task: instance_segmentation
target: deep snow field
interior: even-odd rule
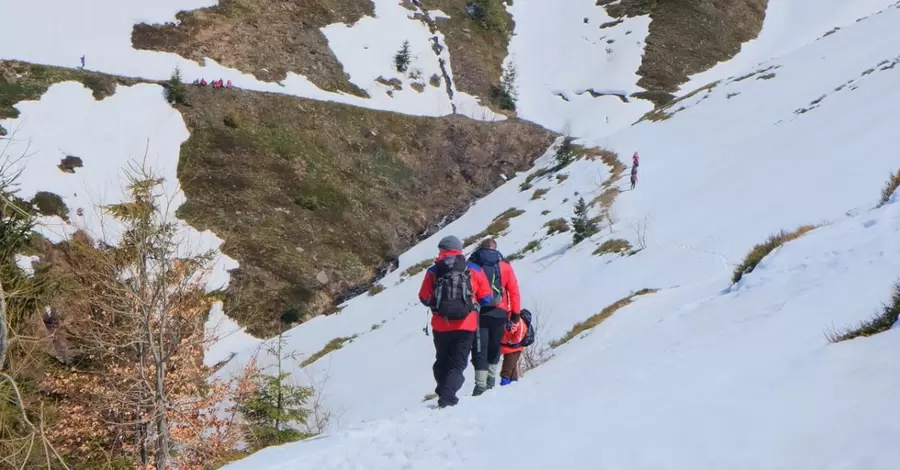
[[[519,117],[580,139],[576,143],[614,150],[627,165],[634,150],[641,153],[640,180],[635,191],[626,190],[626,177],[611,184],[623,190],[610,209],[616,223],[573,248],[570,233],[547,236],[543,225],[551,219],[571,217],[575,200],[597,198],[611,172],[600,160],[580,160],[561,171],[569,177],[560,183],[553,175],[536,179],[524,193],[518,187],[531,172],[553,165],[553,148],[529,172],[519,173],[438,233],[401,255],[400,268],[380,281],[384,292],[349,300],[339,314],[316,318],[287,333],[290,348],[303,355],[314,354],[333,338],[359,336],[305,368],[292,371],[298,383],[315,383],[334,418],[327,433],[308,441],[266,449],[227,469],[484,469],[509,466],[519,468],[688,469],[900,469],[900,415],[893,400],[900,392],[900,333],[895,329],[873,337],[830,345],[824,335],[873,316],[900,276],[900,194],[876,209],[883,180],[899,168],[900,10],[893,0],[771,0],[762,33],[731,60],[692,78],[680,95],[719,82],[669,107],[667,120],[635,122],[653,106],[585,92],[633,93],[650,19],[638,17],[598,32],[595,25],[610,20],[591,0],[566,0],[556,9],[539,0],[517,0],[510,9],[517,23],[508,58],[519,70]],[[623,308],[599,326],[553,351],[553,357],[515,384],[442,411],[431,410],[422,398],[433,390],[431,339],[422,332],[427,317],[416,296],[422,276],[403,277],[404,269],[436,255],[437,240],[450,233],[463,238],[480,232],[498,215],[511,206],[525,211],[497,241],[507,255],[538,239],[542,247],[514,263],[523,293],[523,305],[538,315],[542,343],[559,338],[574,324],[642,288],[661,289]],[[101,226],[92,203],[120,201],[124,165],[145,156],[177,196],[176,169],[180,144],[189,137],[180,114],[165,103],[158,85],[121,86],[115,95],[97,102],[81,84],[63,83],[52,86],[40,101],[19,103],[20,117],[0,124],[14,133],[10,155],[28,148],[22,191],[25,198],[42,189],[59,193],[70,208],[83,208],[85,215],[72,223],[115,236],[115,227]],[[156,79],[166,78],[177,63],[188,79],[213,72],[245,88],[274,91],[413,114],[442,115],[457,110],[478,119],[495,119],[462,93],[453,104],[443,93],[387,97],[379,90],[371,100],[325,92],[294,74],[281,87],[209,63],[206,70],[174,55],[132,50],[129,37],[134,21],[171,21],[176,11],[209,5],[210,1],[108,2],[60,6],[58,2],[1,0],[0,33],[0,58],[72,66],[85,53],[91,70]],[[410,36],[425,77],[434,71],[438,59],[427,46],[428,29],[392,0],[374,0],[377,15],[352,25],[331,25],[323,30],[354,83],[370,91],[402,37]],[[216,311],[212,322],[226,324],[224,339],[207,352],[207,363],[238,353],[222,373],[232,373],[257,354],[263,364],[272,364],[259,345]],[[731,273],[751,247],[775,232],[806,224],[824,225],[768,255],[754,271],[732,286]],[[642,250],[632,256],[592,255],[597,245],[608,239],[624,239]],[[91,155],[74,175],[55,170],[63,156]],[[222,240],[181,226],[196,247],[217,248]],[[223,286],[236,262],[222,256],[211,288]],[[62,238],[73,229],[59,220],[46,219],[45,233]],[[378,33],[390,38],[362,54],[359,45]],[[472,385],[470,369],[462,394],[468,395]],[[618,38],[611,53],[603,36]],[[531,200],[535,189],[547,189],[545,196]],[[108,21],[91,23],[101,10]],[[171,200],[170,215],[183,200]],[[603,59],[584,65],[586,55]],[[581,28],[585,16],[595,28]]]

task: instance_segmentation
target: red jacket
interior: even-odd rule
[[[499,263],[503,292],[503,298],[497,307],[502,308],[511,314],[517,314],[521,312],[521,304],[520,293],[517,278],[510,263],[504,260]]]
[[[502,338],[500,352],[504,355],[523,350],[524,346],[511,346],[513,345],[517,345],[523,341],[526,335],[528,328],[524,321],[520,317],[518,323],[514,324],[512,330],[506,330],[503,339]]]
[[[478,311],[473,311],[466,318],[459,320],[449,320],[433,313],[431,324],[432,329],[436,332],[459,331],[475,331],[478,326]],[[471,274],[472,291],[480,305],[486,305],[490,303],[492,296],[491,287],[481,268],[473,263],[467,263]],[[435,273],[437,269],[434,265],[426,271],[419,293],[419,299],[424,305],[432,307],[434,286],[436,278]],[[448,251],[441,254],[435,261],[439,261],[449,256],[463,256],[462,251]]]

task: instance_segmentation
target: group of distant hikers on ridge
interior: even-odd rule
[[[517,278],[512,267],[497,249],[496,241],[490,238],[482,241],[478,249],[467,259],[462,251],[463,243],[456,236],[447,236],[440,240],[438,246],[439,254],[433,265],[427,270],[419,292],[419,300],[430,309],[436,359],[433,368],[439,407],[444,408],[458,404],[457,393],[465,383],[464,374],[470,354],[475,370],[475,385],[472,395],[478,396],[498,385],[506,386],[519,380],[519,362],[523,349],[534,342],[535,336],[531,313],[522,308]]]

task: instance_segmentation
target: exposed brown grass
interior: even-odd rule
[[[502,72],[502,64],[507,55],[509,39],[508,33],[503,33],[483,27],[478,21],[470,19],[466,11],[466,2],[455,0],[421,0],[424,7],[431,10],[440,10],[449,15],[451,19],[437,19],[435,25],[445,36],[451,58],[456,89],[481,97],[486,102],[491,96],[491,87],[499,85]],[[513,18],[509,16],[507,30],[512,31],[514,27]]]
[[[791,241],[799,238],[808,232],[819,227],[815,225],[804,225],[790,232],[782,231],[769,237],[765,242],[754,246],[746,256],[742,263],[736,268],[733,274],[732,282],[736,283],[741,280],[743,276],[753,271],[763,258],[780,246]]]
[[[569,227],[568,223],[565,219],[561,218],[557,218],[549,221],[544,224],[544,227],[547,228],[547,235],[550,236],[555,234],[569,231]]]
[[[519,216],[525,213],[526,211],[512,207],[505,211],[494,218],[493,220],[496,221],[503,219],[508,220]]]
[[[663,121],[668,119],[679,112],[684,109],[683,107],[675,108],[675,106],[684,101],[693,97],[702,92],[710,93],[719,83],[719,81],[715,81],[697,89],[679,98],[674,99],[659,107],[644,114],[637,122],[647,120],[655,122]]]
[[[521,259],[527,254],[539,250],[541,247],[541,242],[538,240],[533,240],[528,242],[525,247],[514,253],[504,258],[508,261],[513,261]]]
[[[538,188],[540,189],[536,189],[532,195],[531,200],[536,200],[540,199],[544,196],[549,192],[549,189],[545,188]]]
[[[882,311],[877,314],[872,318],[862,322],[854,327],[846,329],[840,332],[833,332],[825,334],[830,343],[835,343],[861,337],[868,337],[889,330],[897,321],[900,316],[900,281],[894,287],[892,297],[890,301],[883,305]]]
[[[430,267],[434,263],[434,259],[428,258],[430,259],[423,260],[405,269],[401,274],[402,276],[409,277],[415,276]]]
[[[357,337],[357,334],[349,337],[340,337],[330,340],[322,349],[311,355],[301,362],[300,367],[303,368],[314,363],[329,353],[342,348],[347,343],[351,341]]]
[[[44,216],[57,216],[64,220],[68,220],[68,216],[70,212],[68,208],[60,196],[54,193],[45,191],[40,191],[35,194],[30,202],[36,210],[37,213]]]
[[[898,188],[900,188],[900,169],[896,173],[892,174],[886,182],[882,190],[881,197],[879,202],[878,207],[881,207],[889,201],[891,197]]]
[[[150,25],[144,23],[135,25],[132,34],[134,48],[171,52],[199,62],[208,57],[225,66],[248,72],[265,81],[282,81],[290,71],[304,75],[320,88],[365,96],[365,92],[349,82],[349,77],[331,50],[320,28],[338,22],[353,24],[364,16],[374,16],[373,2],[366,0],[301,0],[290,2],[275,0],[222,0],[218,5],[177,14],[178,24]]]
[[[550,343],[550,348],[556,348],[570,341],[579,335],[599,325],[614,314],[618,310],[632,303],[634,298],[640,296],[658,292],[658,289],[642,289],[605,307],[602,311],[575,325],[561,338]]]
[[[616,187],[607,187],[602,193],[591,201],[590,205],[593,206],[599,204],[603,211],[608,211],[612,205],[616,197],[622,192]]]
[[[731,58],[739,52],[743,43],[755,38],[761,30],[768,0],[738,0],[729,2],[727,6],[716,0],[672,0],[668,1],[649,1],[651,21],[642,63],[638,71],[641,78],[637,84],[647,90],[663,93],[672,93],[692,75],[708,69],[718,63]],[[666,103],[660,100],[655,103],[659,105]]]
[[[73,69],[39,65],[15,61],[6,61],[0,60],[0,119],[15,118],[20,114],[13,106],[22,101],[39,99],[47,90],[53,84],[66,81],[76,81],[81,83],[92,91],[94,98],[99,100],[111,95],[115,92],[116,84],[135,84],[136,80]]]
[[[64,173],[75,173],[76,168],[83,168],[83,160],[79,157],[69,155],[63,158],[60,163],[57,167]]]
[[[189,107],[179,107],[192,134],[183,145],[178,175],[187,198],[178,215],[200,230],[209,229],[225,240],[224,253],[240,261],[240,268],[233,273],[229,304],[236,320],[258,335],[276,331],[278,314],[294,305],[311,316],[324,312],[334,303],[366,291],[377,269],[419,240],[420,233],[432,231],[441,218],[457,216],[470,202],[496,188],[501,175],[527,169],[555,138],[546,130],[514,120],[488,124],[458,117],[436,118],[415,117],[281,95],[232,90],[187,87]],[[236,128],[224,124],[225,116],[238,115],[241,125]],[[328,282],[317,279],[323,271]]]
[[[626,253],[632,250],[632,245],[627,240],[621,239],[610,239],[603,242],[593,253],[594,255],[613,254],[621,254]]]

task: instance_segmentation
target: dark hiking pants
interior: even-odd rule
[[[469,353],[470,353],[475,335],[475,331],[460,331],[438,332],[434,331],[433,336],[436,354],[436,358],[433,368],[434,377],[437,385],[435,391],[439,398],[439,404],[450,406],[456,405],[458,401],[456,394],[461,388],[464,383],[464,371],[467,366]]]
[[[495,309],[491,313],[487,314],[482,313],[479,318],[479,328],[478,337],[472,348],[472,362],[476,371],[487,371],[490,365],[495,365],[499,364],[501,355],[500,350],[501,344],[504,336],[507,323],[507,313],[500,309]]]

